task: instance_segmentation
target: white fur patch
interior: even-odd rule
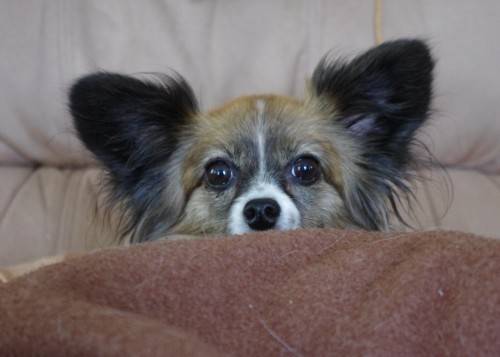
[[[266,198],[275,200],[280,207],[280,215],[274,229],[283,230],[295,229],[299,227],[301,219],[299,211],[289,196],[274,184],[267,182],[265,175],[267,165],[265,151],[265,137],[264,114],[266,103],[264,99],[257,99],[255,104],[257,119],[256,137],[258,154],[258,174],[256,178],[256,182],[250,190],[235,200],[230,210],[228,228],[230,234],[241,234],[253,231],[247,224],[243,215],[243,211],[247,203],[254,199],[261,199]]]
[[[246,223],[243,214],[243,210],[245,206],[250,200],[264,198],[274,199],[279,204],[281,211],[279,218],[274,229],[283,230],[289,230],[299,228],[301,218],[298,209],[289,196],[278,187],[276,185],[268,183],[258,183],[247,192],[235,200],[230,210],[228,229],[230,234],[242,234],[253,231]]]
[[[259,165],[259,171],[258,180],[262,181],[264,178],[266,166],[265,147],[265,139],[263,121],[263,115],[265,108],[266,103],[263,99],[258,99],[255,104],[257,111],[257,134],[256,132],[257,138],[258,155]]]

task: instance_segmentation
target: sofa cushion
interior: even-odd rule
[[[10,168],[2,167],[0,173],[3,181],[0,191],[1,212],[0,229],[0,265],[10,265],[65,252],[75,252],[107,246],[115,242],[116,232],[117,210],[110,217],[105,209],[103,192],[100,188],[101,172],[96,169],[60,169],[44,167],[35,170],[28,168]],[[414,214],[406,216],[408,221],[418,230],[437,228],[459,230],[500,238],[500,221],[498,217],[498,202],[500,202],[500,176],[490,176],[471,171],[450,169],[446,172],[439,170],[430,171],[423,174],[426,179],[417,183],[415,190],[418,204],[414,205]],[[448,185],[447,175],[454,182],[453,186]]]
[[[0,234],[0,266],[10,265],[70,251],[83,251],[108,245],[115,235],[112,216],[105,215],[99,188],[100,176],[98,170],[92,169],[69,170],[44,167],[35,170],[27,168],[10,168],[2,167],[0,171],[3,186],[0,190],[0,202],[5,204],[1,207]]]

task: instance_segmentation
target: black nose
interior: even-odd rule
[[[243,212],[246,222],[252,230],[266,230],[270,229],[274,227],[279,217],[280,213],[280,207],[276,201],[272,199],[264,198],[262,199],[255,199],[248,202],[245,206]]]

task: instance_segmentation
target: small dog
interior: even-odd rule
[[[397,204],[403,195],[411,194],[409,181],[416,159],[412,149],[415,133],[429,117],[434,62],[426,43],[409,39],[383,43],[349,61],[322,59],[312,74],[306,98],[302,100],[276,95],[260,95],[241,97],[207,113],[200,112],[193,91],[181,76],[157,75],[154,80],[143,80],[119,74],[100,72],[80,78],[70,91],[70,108],[79,137],[106,169],[112,201],[126,208],[126,224],[123,232],[134,242],[157,239],[170,234],[235,234],[272,229],[282,230],[313,227],[357,228],[371,230],[385,230],[391,227],[391,215],[402,221]]]
[[[125,75],[101,72],[83,77],[76,82],[70,91],[70,108],[79,137],[106,169],[111,202],[125,209],[122,236],[133,242],[216,233],[235,234],[272,229],[288,230],[303,227],[329,227],[386,230],[391,227],[391,218],[404,222],[396,203],[412,196],[410,180],[418,160],[414,153],[415,133],[429,118],[434,61],[426,44],[418,40],[397,40],[379,45],[349,61],[322,59],[310,79],[307,97],[302,100],[276,95],[258,95],[238,98],[208,113],[200,113],[193,91],[181,76],[158,75],[152,80],[142,80]],[[57,256],[0,270],[0,282],[7,281],[43,266],[63,261],[67,256]]]

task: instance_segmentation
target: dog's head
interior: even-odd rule
[[[426,45],[419,40],[400,40],[382,44],[349,61],[332,61],[325,57],[316,68],[311,79],[307,98],[303,100],[271,95],[241,97],[207,113],[200,112],[193,91],[180,76],[156,76],[154,80],[143,80],[118,74],[98,73],[81,78],[71,89],[70,104],[76,128],[81,139],[107,170],[114,200],[127,207],[128,231],[134,233],[135,240],[155,239],[168,233],[241,233],[257,230],[309,227],[354,227],[373,230],[386,229],[389,225],[389,215],[397,211],[396,203],[399,192],[408,191],[407,181],[413,158],[411,147],[415,132],[426,120],[430,106],[433,61]]]

